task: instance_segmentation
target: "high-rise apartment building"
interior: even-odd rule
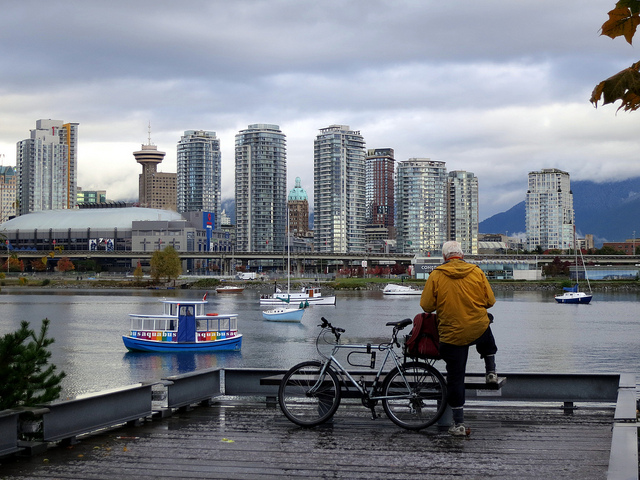
[[[176,173],[171,173],[157,172],[157,166],[164,160],[165,152],[158,151],[157,146],[151,144],[149,139],[149,144],[141,146],[141,150],[133,152],[135,159],[142,167],[142,172],[139,177],[139,204],[141,207],[171,210],[176,211],[177,207],[176,194]]]
[[[441,246],[448,239],[447,224],[447,174],[444,162],[434,161],[427,158],[412,158],[406,161],[399,162],[397,167],[396,200],[396,217],[397,251],[401,253],[413,253],[421,255],[431,255],[441,251]]]
[[[10,166],[0,166],[0,223],[4,222],[16,215],[17,176],[14,167]]]
[[[448,211],[447,214],[448,236],[447,240],[453,240],[458,241],[461,245],[464,253],[474,255],[478,254],[478,219],[479,215],[478,196],[478,179],[473,173],[464,171],[453,171],[448,173],[447,198]]]
[[[309,208],[307,192],[302,188],[300,176],[295,178],[295,186],[289,193],[287,202],[289,213],[289,232],[296,237],[306,237],[309,232]]]
[[[189,130],[184,132],[177,146],[177,208],[179,213],[204,211],[215,213],[215,229],[219,228],[220,224],[221,202],[221,160],[220,143],[214,131],[194,130]]]
[[[286,184],[287,173],[286,168],[286,137],[281,131],[278,125],[264,124],[253,124],[238,133],[235,138],[235,192],[236,214],[236,240],[237,250],[245,252],[279,252],[284,250],[286,226],[286,203],[287,199]]]
[[[30,138],[18,142],[16,155],[18,215],[44,210],[74,208],[76,201],[77,169],[77,153],[78,123],[64,123],[58,120],[42,119],[36,122],[36,129],[30,131]]]
[[[395,187],[394,183],[395,165],[394,150],[390,148],[382,148],[380,149],[370,149],[367,151],[366,164],[366,189],[367,221],[367,225],[381,225],[387,228],[389,234],[389,238],[395,238],[394,232],[395,204]]]
[[[359,131],[351,131],[349,126],[333,125],[326,128],[321,129],[314,142],[314,247],[316,251],[340,253],[365,252],[366,199],[365,151],[365,142]]]
[[[531,172],[528,176],[528,188],[525,205],[526,211],[525,224],[526,222],[527,250],[536,250],[539,246],[542,251],[550,249],[566,250],[574,248],[574,220],[573,195],[570,186],[570,178],[568,173],[554,168]]]

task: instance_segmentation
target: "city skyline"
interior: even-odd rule
[[[420,157],[446,162],[448,170],[473,171],[480,181],[480,221],[525,199],[527,172],[552,167],[571,172],[574,180],[612,181],[640,176],[636,129],[638,113],[616,113],[616,105],[594,109],[589,100],[595,85],[638,60],[639,54],[622,40],[599,36],[599,29],[616,2],[588,0],[577,6],[544,0],[526,3],[497,0],[466,5],[429,1],[369,2],[365,5],[330,1],[315,4],[291,1],[194,2],[187,8],[167,2],[114,2],[107,5],[90,2],[58,5],[42,3],[35,9],[28,3],[12,2],[2,7],[5,24],[0,64],[5,72],[0,95],[4,121],[0,130],[0,157],[5,165],[16,165],[15,146],[38,118],[63,118],[82,124],[79,140],[77,184],[89,190],[105,189],[114,200],[136,198],[138,169],[129,154],[146,141],[147,125],[151,122],[153,143],[168,154],[161,170],[176,173],[176,144],[185,129],[215,130],[221,143],[222,199],[234,198],[234,135],[249,123],[277,123],[288,138],[288,190],[299,176],[312,197],[313,139],[324,125],[343,124],[358,129],[366,140],[366,148],[393,148],[397,162]],[[42,48],[60,43],[64,48]]]

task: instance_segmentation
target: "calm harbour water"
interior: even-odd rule
[[[60,290],[4,290],[0,295],[0,335],[16,330],[21,320],[28,320],[37,330],[43,317],[51,320],[49,335],[56,339],[51,348],[53,362],[66,373],[63,396],[70,397],[210,367],[256,367],[287,368],[300,361],[318,357],[314,346],[321,316],[346,329],[343,339],[346,343],[387,341],[391,331],[386,322],[414,316],[420,310],[418,297],[384,297],[380,291],[352,292],[337,292],[337,306],[314,306],[307,309],[301,325],[263,321],[258,300],[260,292],[247,290],[239,295],[219,295],[210,292],[207,312],[239,313],[239,329],[243,336],[242,352],[161,354],[127,352],[120,337],[129,329],[129,313],[161,313],[160,299],[168,298],[201,299],[205,291],[192,290],[150,291]],[[640,373],[640,295],[636,293],[596,293],[591,305],[557,305],[551,292],[496,292],[497,303],[491,310],[496,319],[492,327],[498,345],[497,364],[499,372],[584,373]],[[468,371],[482,372],[482,364],[477,354],[471,351]],[[445,369],[441,361],[436,366]]]

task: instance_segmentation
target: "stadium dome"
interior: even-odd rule
[[[84,229],[89,228],[93,230],[112,230],[116,228],[120,230],[130,230],[134,221],[171,221],[184,220],[180,214],[173,211],[157,209],[134,207],[124,207],[126,208],[82,209],[71,209],[40,211],[16,217],[0,225],[0,231],[14,231],[19,230],[24,231],[53,229],[51,230]]]

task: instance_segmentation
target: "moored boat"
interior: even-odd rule
[[[587,304],[592,300],[592,295],[584,292],[576,291],[565,291],[564,293],[559,295],[555,295],[555,300],[559,303],[582,304]]]
[[[242,293],[244,289],[244,287],[231,285],[226,285],[224,286],[220,286],[216,288],[216,292],[219,293]]]
[[[397,284],[387,284],[383,290],[383,295],[421,295],[422,291],[413,288],[409,286]]]
[[[305,311],[304,308],[286,307],[281,307],[265,311],[263,311],[263,317],[265,320],[279,322],[301,322]]]
[[[301,302],[307,302],[311,305],[336,305],[336,296],[323,296],[319,287],[303,287],[299,292],[282,292],[278,287],[272,295],[262,295],[260,298],[260,305],[273,305],[294,304],[298,304]]]
[[[582,251],[578,249],[578,246],[576,241],[575,226],[574,224],[574,238],[575,268],[576,284],[572,287],[564,287],[563,289],[564,293],[554,296],[557,303],[578,304],[589,304],[593,295],[580,291],[579,283],[578,256],[578,252],[579,250],[582,267],[584,271],[584,277],[586,280],[590,291],[591,289],[586,268],[582,254]]]
[[[204,307],[208,302],[204,300],[163,300],[163,313],[158,315],[130,314],[131,327],[129,335],[123,335],[123,341],[126,348],[131,351],[164,352],[187,351],[241,351],[242,335],[238,332],[237,323],[237,314],[230,314],[204,313]]]

